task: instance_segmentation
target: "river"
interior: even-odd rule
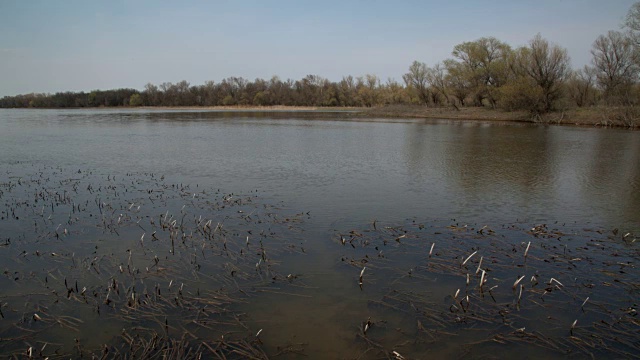
[[[339,242],[353,229],[360,231],[418,223],[434,226],[474,227],[474,233],[484,225],[496,230],[509,224],[521,224],[523,229],[552,224],[573,229],[597,229],[636,234],[640,232],[640,132],[630,130],[524,124],[411,119],[362,119],[346,113],[269,113],[149,110],[73,110],[0,110],[0,184],[59,168],[70,174],[92,172],[117,179],[136,174],[153,174],[168,184],[189,185],[194,195],[202,188],[221,194],[256,194],[262,203],[275,204],[289,214],[300,214],[294,241],[303,251],[282,255],[280,273],[304,280],[301,288],[284,297],[276,292],[265,292],[233,307],[247,316],[252,332],[261,329],[260,344],[270,356],[283,352],[294,359],[300,352],[313,358],[370,356],[397,353],[421,354],[422,347],[394,346],[393,341],[402,342],[401,336],[380,332],[380,340],[363,345],[357,336],[361,323],[376,312],[361,304],[383,296],[393,286],[384,280],[381,265],[371,294],[358,287],[359,268],[351,270],[343,264],[350,255]],[[0,249],[0,255],[11,264],[22,251],[36,251],[28,239],[22,239],[23,248],[13,243]],[[466,335],[463,340],[439,340],[441,356],[460,356],[460,342],[473,342],[474,336]],[[0,222],[3,237],[13,237],[22,222]],[[371,327],[392,330],[401,326],[391,315]],[[452,284],[436,291],[435,300],[440,301],[456,289]],[[21,293],[15,283],[5,279],[0,286],[12,293]],[[25,272],[44,271],[41,267],[15,262]],[[178,213],[179,203],[166,202],[167,214]],[[8,296],[3,301],[17,312],[24,311]],[[95,345],[110,341],[115,330],[97,339]],[[439,279],[426,273],[424,281],[445,281],[445,274]],[[354,344],[374,351],[358,353]],[[17,334],[5,323],[5,334]],[[634,267],[631,280],[638,281],[638,274]],[[401,254],[410,263],[411,252]],[[147,242],[151,233],[140,231]],[[365,278],[375,266],[364,270]]]

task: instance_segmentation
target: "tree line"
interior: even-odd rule
[[[239,77],[230,77],[218,82],[208,81],[201,85],[192,85],[186,81],[156,85],[148,83],[142,91],[132,89],[96,90],[89,92],[60,92],[53,94],[28,94],[3,97],[0,101],[1,108],[48,108],[138,106],[279,106],[368,107],[401,104],[416,104],[435,107],[449,106],[456,109],[470,106],[509,110],[524,110],[537,114],[574,107],[586,107],[595,105],[634,106],[640,102],[640,2],[633,5],[627,14],[624,31],[611,31],[598,37],[593,43],[591,64],[579,69],[572,69],[566,49],[550,42],[537,34],[527,45],[515,48],[493,37],[485,37],[453,46],[450,58],[431,66],[415,60],[402,77],[403,82],[390,79],[384,82],[375,75],[345,76],[339,81],[332,81],[317,75],[309,75],[299,80],[282,80],[276,76],[268,80],[258,78],[252,81]]]

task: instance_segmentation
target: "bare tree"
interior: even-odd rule
[[[202,97],[200,100],[202,104],[208,106],[212,106],[217,104],[217,86],[214,81],[209,80],[205,82],[201,89],[202,89]]]
[[[158,87],[156,85],[149,83],[145,84],[145,89],[143,93],[143,102],[147,105],[151,106],[155,106],[160,105],[160,96]]]
[[[597,91],[595,87],[596,77],[596,72],[595,68],[586,65],[582,68],[572,72],[568,79],[567,84],[568,94],[571,99],[577,106],[581,107],[593,105],[595,104],[596,100]]]
[[[409,72],[403,75],[403,79],[408,87],[409,87],[415,91],[420,102],[424,103],[425,105],[429,104],[430,100],[430,93],[428,83],[428,69],[425,63],[414,61],[409,68]]]
[[[446,67],[438,62],[433,68],[429,68],[427,77],[428,81],[432,88],[436,90],[437,94],[439,94],[457,110],[459,110],[454,101],[449,101],[449,97],[448,92],[449,87]]]
[[[636,47],[640,47],[640,2],[636,2],[636,3],[632,5],[627,14],[625,20],[624,26],[629,30],[629,34]]]
[[[605,35],[599,36],[593,44],[591,52],[593,57],[592,62],[597,72],[597,79],[598,85],[602,88],[605,100],[609,103],[628,103],[631,99],[630,93],[633,83],[638,79],[639,63],[640,58],[631,38],[620,32],[616,31],[610,31]]]
[[[552,110],[554,103],[561,97],[562,86],[564,82],[570,74],[570,59],[566,50],[556,45],[552,45],[538,33],[530,42],[528,47],[522,47],[516,57],[517,65],[526,76],[533,80],[536,85],[540,88],[543,99],[542,109],[543,113]]]

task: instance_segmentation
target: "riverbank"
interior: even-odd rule
[[[323,113],[337,114],[342,113],[350,117],[388,119],[400,119],[404,118],[423,119],[438,119],[464,121],[541,123],[542,124],[607,127],[636,129],[640,128],[640,107],[601,107],[576,108],[539,115],[533,115],[525,111],[508,111],[476,107],[465,107],[457,109],[450,107],[431,107],[412,105],[392,105],[368,108],[358,107],[285,106],[277,105],[275,106],[181,106],[119,107],[106,107],[90,108],[95,110],[126,109],[153,110],[184,111],[207,111],[247,113],[255,112],[272,113],[315,113],[319,115]],[[81,108],[54,108],[57,109],[87,109],[85,106]]]
[[[534,116],[524,111],[506,111],[475,107],[455,109],[450,107],[446,108],[437,108],[418,106],[388,106],[376,108],[366,109],[361,113],[367,116],[391,118],[421,118],[463,120],[498,121],[523,122],[564,125],[575,125],[590,126],[636,128],[640,125],[640,110],[632,107],[602,107],[580,108],[571,109]]]
[[[340,112],[345,111],[358,112],[362,112],[364,108],[356,107],[327,107],[305,106],[286,106],[282,105],[266,106],[249,106],[237,105],[235,106],[158,106],[136,107],[127,107],[134,109],[172,110],[200,110],[223,111],[270,112],[268,111],[279,112],[279,111],[286,112],[300,112],[311,111]]]
[[[144,107],[144,109],[183,110],[239,111],[244,112],[348,112],[360,117],[373,118],[411,118],[482,121],[520,122],[565,125],[636,128],[640,127],[640,109],[633,107],[596,107],[571,109],[534,116],[525,111],[508,111],[474,107],[468,107],[456,109],[451,107],[432,107],[405,105],[392,105],[368,108],[356,107],[323,107],[301,106],[219,106],[203,107],[199,106],[189,107]]]

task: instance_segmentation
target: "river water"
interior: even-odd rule
[[[368,229],[374,223],[385,225],[405,224],[415,220],[432,224],[472,224],[477,228],[487,225],[495,229],[506,224],[522,224],[527,228],[543,224],[561,224],[578,228],[618,229],[622,232],[640,233],[640,134],[636,131],[563,126],[408,119],[361,119],[346,113],[265,113],[133,110],[0,110],[0,182],[7,182],[27,168],[40,169],[52,167],[75,171],[94,171],[113,177],[151,173],[161,176],[169,183],[182,184],[227,194],[257,194],[263,202],[277,204],[291,213],[304,214],[297,242],[304,247],[304,256],[286,256],[282,262],[282,274],[297,274],[306,281],[300,297],[284,297],[268,292],[238,307],[248,315],[252,329],[264,329],[260,337],[268,354],[275,355],[286,343],[314,358],[356,357],[359,353],[352,349],[361,323],[371,314],[359,305],[369,299],[357,285],[360,268],[349,270],[343,266],[346,252],[338,240],[352,229]],[[442,356],[456,355],[457,342],[448,342],[440,348]],[[9,224],[0,222],[3,237],[11,237]],[[454,290],[447,289],[436,293],[439,301]],[[8,256],[9,246],[0,249],[0,257]],[[380,278],[377,287],[389,289]],[[387,319],[388,328],[399,327]],[[5,290],[14,285],[3,281]]]
[[[85,110],[3,110],[0,119],[0,165],[16,160],[73,167],[102,168],[115,172],[142,171],[161,173],[183,181],[239,192],[255,189],[305,211],[313,211],[315,220],[327,223],[342,221],[357,223],[377,219],[389,220],[415,216],[443,219],[454,218],[480,222],[506,222],[522,219],[532,222],[573,221],[615,227],[635,227],[640,219],[640,136],[634,131],[572,127],[486,124],[481,122],[436,122],[428,120],[392,120],[350,121],[342,114],[335,120],[302,114],[279,114],[275,117],[227,113]]]

